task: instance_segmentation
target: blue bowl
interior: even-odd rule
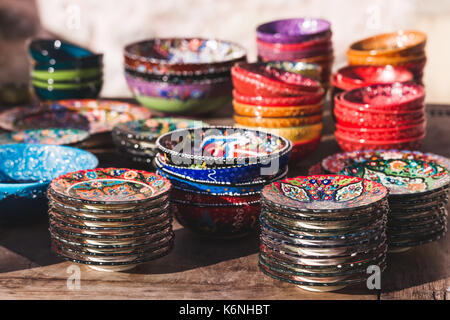
[[[284,172],[287,168],[290,152],[286,152],[285,154],[281,155],[276,166],[271,167],[269,164],[265,166],[259,163],[255,164],[239,165],[227,167],[209,168],[193,168],[178,166],[164,162],[163,158],[159,153],[155,159],[155,163],[156,167],[177,175],[184,176],[196,180],[201,180],[210,183],[216,183],[235,184],[251,182],[263,178],[267,180],[275,178],[279,172]],[[261,175],[264,171],[265,175]]]
[[[76,64],[94,62],[99,62],[102,58],[102,54],[96,54],[89,50],[57,39],[35,39],[30,42],[28,49],[29,55],[38,63],[52,65],[60,63],[74,63]]]
[[[46,191],[51,180],[64,174],[75,171],[95,168],[98,164],[98,159],[91,153],[80,149],[62,146],[35,144],[16,144],[12,145],[4,145],[0,146],[0,221],[17,221],[23,218],[31,218],[36,217],[45,212],[47,202],[46,197]]]
[[[171,172],[169,172],[158,167],[156,173],[170,180],[174,188],[182,189],[188,191],[213,195],[222,195],[239,196],[255,194],[259,193],[265,185],[269,184],[274,181],[281,179],[286,176],[287,171],[281,172],[274,178],[270,180],[263,180],[246,183],[236,184],[219,184],[207,183],[203,181],[196,181],[179,176]]]

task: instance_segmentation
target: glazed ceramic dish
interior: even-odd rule
[[[388,211],[387,202],[388,190],[380,184],[364,179],[353,180],[348,176],[326,175],[290,178],[275,182],[265,187],[262,192],[262,213],[260,217],[261,232],[260,237],[261,244],[259,258],[261,271],[279,280],[296,284],[307,290],[335,290],[364,280],[362,265],[370,263],[383,266],[386,254],[386,215]]]
[[[0,144],[29,143],[42,144],[65,145],[70,145],[74,144],[79,143],[85,140],[89,137],[89,133],[87,131],[76,129],[52,128],[44,129],[25,130],[8,133],[0,135]]]
[[[125,64],[128,67],[138,71],[157,74],[199,74],[223,72],[229,70],[234,63],[246,60],[246,53],[245,49],[238,45],[230,42],[210,39],[190,38],[167,38],[165,39],[157,38],[134,43],[126,46],[124,50]]]
[[[151,114],[147,109],[131,104],[123,102],[110,100],[88,100],[65,100],[57,101],[51,104],[32,107],[16,107],[5,111],[0,114],[0,127],[6,130],[13,131],[32,129],[51,128],[74,128],[88,131],[90,134],[101,133],[111,131],[116,124],[133,120],[150,118]]]
[[[1,216],[1,220],[16,220],[19,218],[31,219],[35,213],[45,211],[45,192],[49,184],[52,179],[68,172],[75,171],[82,169],[89,169],[94,168],[98,165],[98,160],[93,154],[79,149],[68,147],[47,145],[31,144],[14,144],[0,146],[0,154],[1,162],[0,174],[2,183],[0,185],[1,194],[0,198]]]
[[[289,153],[292,147],[290,142],[286,139],[272,134],[256,130],[219,126],[215,126],[192,129],[182,129],[173,131],[159,137],[157,141],[158,147],[167,161],[176,165],[185,165],[200,164],[205,163],[220,166],[228,165],[266,163],[272,159],[277,159]]]

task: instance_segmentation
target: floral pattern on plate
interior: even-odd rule
[[[334,211],[339,210],[358,209],[370,205],[374,205],[387,197],[387,189],[380,184],[369,180],[354,177],[329,175],[317,175],[313,176],[302,176],[294,178],[290,178],[274,183],[265,187],[262,192],[262,200],[273,205],[295,211],[322,210],[330,210]]]
[[[68,128],[48,128],[46,129],[39,129],[25,130],[8,133],[0,135],[0,144],[27,143],[45,144],[58,145],[67,145],[76,143],[84,140],[88,138],[89,134],[87,131],[83,130]]]

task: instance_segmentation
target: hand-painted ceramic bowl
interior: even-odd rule
[[[338,103],[347,107],[360,111],[372,111],[379,110],[383,112],[389,111],[394,112],[410,111],[419,108],[423,105],[425,97],[425,92],[424,87],[413,83],[394,83],[392,84],[377,84],[352,90],[341,94]]]
[[[323,104],[323,101],[316,104],[311,105],[289,106],[266,106],[246,104],[233,100],[233,107],[236,114],[241,116],[256,117],[278,118],[281,117],[301,117],[316,114],[321,112]]]
[[[240,196],[218,195],[214,195],[203,193],[197,193],[181,189],[172,188],[170,198],[176,200],[183,202],[196,203],[202,203],[200,204],[215,206],[213,205],[221,206],[232,206],[247,203],[254,203],[259,202],[260,198],[259,194],[246,195]]]
[[[297,43],[275,43],[265,42],[256,38],[257,46],[261,46],[271,50],[290,51],[295,51],[308,50],[314,48],[319,47],[330,44],[332,34],[330,30],[322,36],[314,39]]]
[[[125,62],[126,67],[141,72],[156,74],[195,74],[216,73],[230,70],[234,63],[246,60],[246,52],[244,48],[234,43],[225,41],[195,38],[168,38],[166,39],[152,39],[134,43],[126,46],[124,50]]]
[[[324,93],[323,91],[321,96],[320,94],[314,95],[305,95],[290,97],[268,97],[257,95],[249,95],[243,94],[237,91],[238,90],[233,90],[233,96],[235,100],[240,103],[251,105],[268,107],[273,106],[299,106],[316,104],[321,102],[323,98]]]
[[[98,82],[86,85],[76,88],[72,88],[64,89],[65,85],[56,88],[52,85],[44,85],[40,84],[38,85],[34,81],[33,86],[34,92],[38,98],[44,101],[49,100],[75,99],[94,99],[98,97],[102,86],[102,82]]]
[[[272,43],[299,43],[323,36],[329,32],[331,27],[330,23],[324,19],[306,18],[298,18],[296,19],[288,19],[272,21],[258,26],[257,29],[257,38],[262,41]]]
[[[333,53],[332,43],[330,43],[309,49],[292,50],[274,49],[268,48],[260,43],[257,44],[258,54],[266,59],[271,60],[280,60],[295,61],[311,57],[325,55]]]
[[[259,203],[245,205],[221,207],[203,206],[193,205],[188,202],[186,203],[171,202],[173,214],[180,223],[183,226],[198,234],[210,237],[219,238],[229,238],[245,236],[249,232],[257,225],[258,218],[261,209]]]
[[[28,50],[30,55],[37,63],[42,64],[54,65],[60,62],[78,63],[78,66],[91,61],[96,62],[100,65],[102,60],[102,54],[96,54],[84,48],[56,39],[51,40],[45,39],[34,39],[29,43]]]
[[[216,73],[210,73],[195,75],[190,75],[166,74],[157,74],[141,72],[125,67],[125,74],[134,77],[143,79],[148,81],[168,83],[171,84],[188,84],[202,82],[209,80],[222,79],[227,78],[231,79],[230,70],[228,70]]]
[[[53,70],[37,70],[35,69],[31,71],[31,79],[39,81],[44,81],[50,84],[52,83],[59,82],[63,83],[66,82],[83,82],[87,80],[94,79],[101,79],[103,74],[101,69],[97,68],[89,68],[87,69],[81,69]]]
[[[305,77],[299,74],[274,68],[264,63],[241,63],[235,65],[231,70],[232,77],[234,86],[237,91],[245,95],[259,95],[267,97],[290,96],[296,96],[312,94],[313,95],[323,95],[323,90],[319,82]]]
[[[265,187],[261,193],[261,197],[262,202],[272,207],[288,210],[294,212],[305,212],[309,211],[320,212],[335,212],[346,211],[371,207],[386,200],[388,195],[388,190],[380,183],[369,180],[356,177],[332,175],[325,175],[321,176],[302,176],[294,178],[288,178],[279,182],[275,182]]]
[[[70,145],[78,143],[85,140],[89,137],[89,133],[87,131],[83,130],[67,128],[49,128],[47,129],[39,129],[25,130],[2,134],[0,136],[0,144],[32,143],[37,144],[64,145]]]
[[[342,174],[361,177],[379,182],[388,188],[391,196],[411,195],[414,194],[414,196],[428,194],[447,187],[450,183],[450,176],[448,171],[445,167],[435,163],[418,160],[390,159],[392,160],[370,160],[366,162],[353,164],[343,169]]]
[[[321,136],[323,127],[323,122],[314,124],[295,127],[277,128],[259,128],[260,130],[281,136],[285,138],[294,143],[303,142],[313,140]],[[247,128],[238,124],[237,123],[236,127],[240,127]]]
[[[423,51],[427,40],[426,34],[418,31],[401,30],[391,33],[381,34],[361,40],[352,44],[347,53],[349,55],[372,56],[399,56]]]
[[[258,194],[264,186],[271,182],[282,178],[286,176],[287,170],[283,172],[278,172],[275,178],[269,179],[264,176],[257,180],[249,182],[235,183],[211,182],[195,179],[172,172],[166,169],[158,167],[156,172],[160,175],[170,180],[174,187],[196,193],[202,193],[216,195],[241,196]]]
[[[168,180],[149,172],[137,170],[118,168],[101,168],[93,170],[83,170],[63,175],[52,181],[49,188],[56,194],[61,197],[74,201],[92,204],[107,204],[113,206],[134,203],[146,203],[165,196],[170,191],[171,185]]]
[[[68,147],[49,145],[27,144],[0,145],[0,220],[15,220],[26,217],[33,217],[37,212],[41,213],[45,211],[46,206],[45,193],[51,180],[63,174],[73,171],[95,168],[98,163],[97,158],[89,152],[74,148]]]
[[[156,167],[182,177],[187,177],[194,180],[200,180],[211,183],[235,184],[252,182],[264,179],[274,179],[279,172],[283,172],[287,170],[287,163],[289,156],[288,152],[286,154],[280,157],[278,165],[274,172],[270,172],[269,168],[263,171],[259,164],[251,164],[212,168],[200,166],[187,167],[177,166],[169,163],[160,154],[156,157],[155,162]]]
[[[299,62],[291,61],[270,61],[266,63],[272,67],[299,74],[314,80],[320,80],[321,68],[318,64],[312,63]]]
[[[322,112],[318,112],[318,113],[300,117],[278,117],[274,118],[264,117],[256,117],[242,116],[235,114],[234,117],[235,122],[241,125],[248,127],[278,128],[295,127],[319,123],[322,121]]]
[[[380,149],[380,150],[393,149],[416,150],[421,146],[425,135],[420,136],[406,139],[398,140],[390,140],[386,141],[380,140],[350,139],[343,136],[339,131],[335,131],[335,136],[336,140],[343,151],[371,150],[375,150]]]
[[[321,166],[326,172],[336,174],[343,170],[346,167],[352,164],[365,162],[371,160],[391,160],[389,159],[398,160],[421,160],[427,162],[433,162],[445,167],[450,171],[450,159],[431,153],[423,153],[419,151],[400,150],[393,149],[389,150],[373,150],[338,153],[330,156],[322,160]]]
[[[156,143],[162,154],[168,162],[176,165],[189,166],[196,164],[210,166],[229,166],[249,164],[259,164],[264,167],[283,156],[290,153],[292,147],[290,141],[279,136],[262,131],[222,126],[212,126],[200,128],[175,130],[159,137]]]
[[[394,67],[389,65],[387,66],[349,66],[339,69],[333,76],[334,85],[343,90],[350,90],[365,86],[369,86],[375,84],[388,84],[398,82],[402,83],[412,81],[413,79],[413,74],[404,67]]]
[[[356,139],[388,141],[405,139],[422,136],[426,133],[426,121],[421,121],[416,124],[406,126],[389,128],[365,128],[351,127],[336,123],[336,128],[339,133],[344,137],[351,139]]]

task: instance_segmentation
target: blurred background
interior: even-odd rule
[[[415,29],[427,33],[428,39],[426,50],[428,58],[424,79],[428,103],[450,103],[450,92],[447,78],[450,73],[450,38],[447,31],[450,27],[450,1],[446,0],[258,0],[137,0],[130,1],[114,0],[0,0],[0,85],[7,83],[27,83],[29,75],[26,51],[26,40],[31,37],[58,37],[90,49],[98,53],[104,53],[104,82],[101,97],[131,97],[123,75],[122,49],[127,43],[151,37],[194,36],[236,41],[247,48],[249,60],[256,60],[255,28],[261,23],[276,19],[298,17],[318,17],[327,19],[332,23],[333,39],[336,56],[334,70],[346,64],[345,51],[352,42],[374,34],[393,31],[399,29]]]

